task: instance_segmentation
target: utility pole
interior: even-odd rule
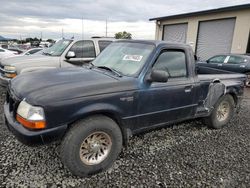
[[[62,27],[62,39],[64,39],[64,31]]]
[[[84,21],[82,16],[82,40],[84,40]]]
[[[106,35],[105,35],[107,38],[107,33],[108,27],[107,26],[108,24],[108,20],[106,18]]]
[[[42,38],[40,38],[42,42],[43,33],[41,31],[41,33],[40,37]]]
[[[83,15],[82,18],[82,58],[84,55],[84,24]]]

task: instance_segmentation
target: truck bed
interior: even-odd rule
[[[200,81],[204,81],[221,80],[231,80],[237,79],[244,80],[246,79],[246,75],[237,73],[235,73],[228,71],[211,68],[205,67],[199,67],[197,70],[198,77]]]

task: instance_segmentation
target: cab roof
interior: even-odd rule
[[[118,40],[114,42],[117,42],[115,43],[126,42],[135,43],[150,44],[157,46],[155,47],[160,46],[171,46],[186,47],[190,47],[190,45],[182,43],[166,42],[167,41],[153,40]]]

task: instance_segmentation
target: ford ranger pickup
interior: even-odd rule
[[[21,142],[30,145],[49,143],[55,140],[61,140],[61,159],[65,166],[75,175],[85,177],[102,171],[110,167],[118,156],[123,146],[128,142],[128,138],[133,135],[189,119],[202,118],[208,127],[218,129],[227,125],[240,105],[243,94],[246,76],[242,74],[210,74],[205,68],[196,70],[193,51],[190,46],[182,44],[173,44],[160,41],[126,40],[112,43],[91,63],[87,66],[80,67],[56,69],[22,74],[11,80],[8,89],[4,110],[6,125]]]

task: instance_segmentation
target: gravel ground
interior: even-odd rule
[[[236,115],[228,126],[220,130],[210,130],[198,121],[193,121],[187,122],[131,138],[127,149],[124,149],[119,158],[112,167],[106,172],[94,176],[90,178],[81,178],[73,177],[63,166],[58,157],[58,142],[47,146],[33,147],[27,147],[18,142],[9,131],[5,128],[2,117],[0,120],[0,187],[15,187],[19,186],[40,187],[143,187],[229,187],[250,187],[250,94],[248,98],[244,100],[243,107],[240,113]],[[0,114],[2,114],[2,104],[0,110]]]

